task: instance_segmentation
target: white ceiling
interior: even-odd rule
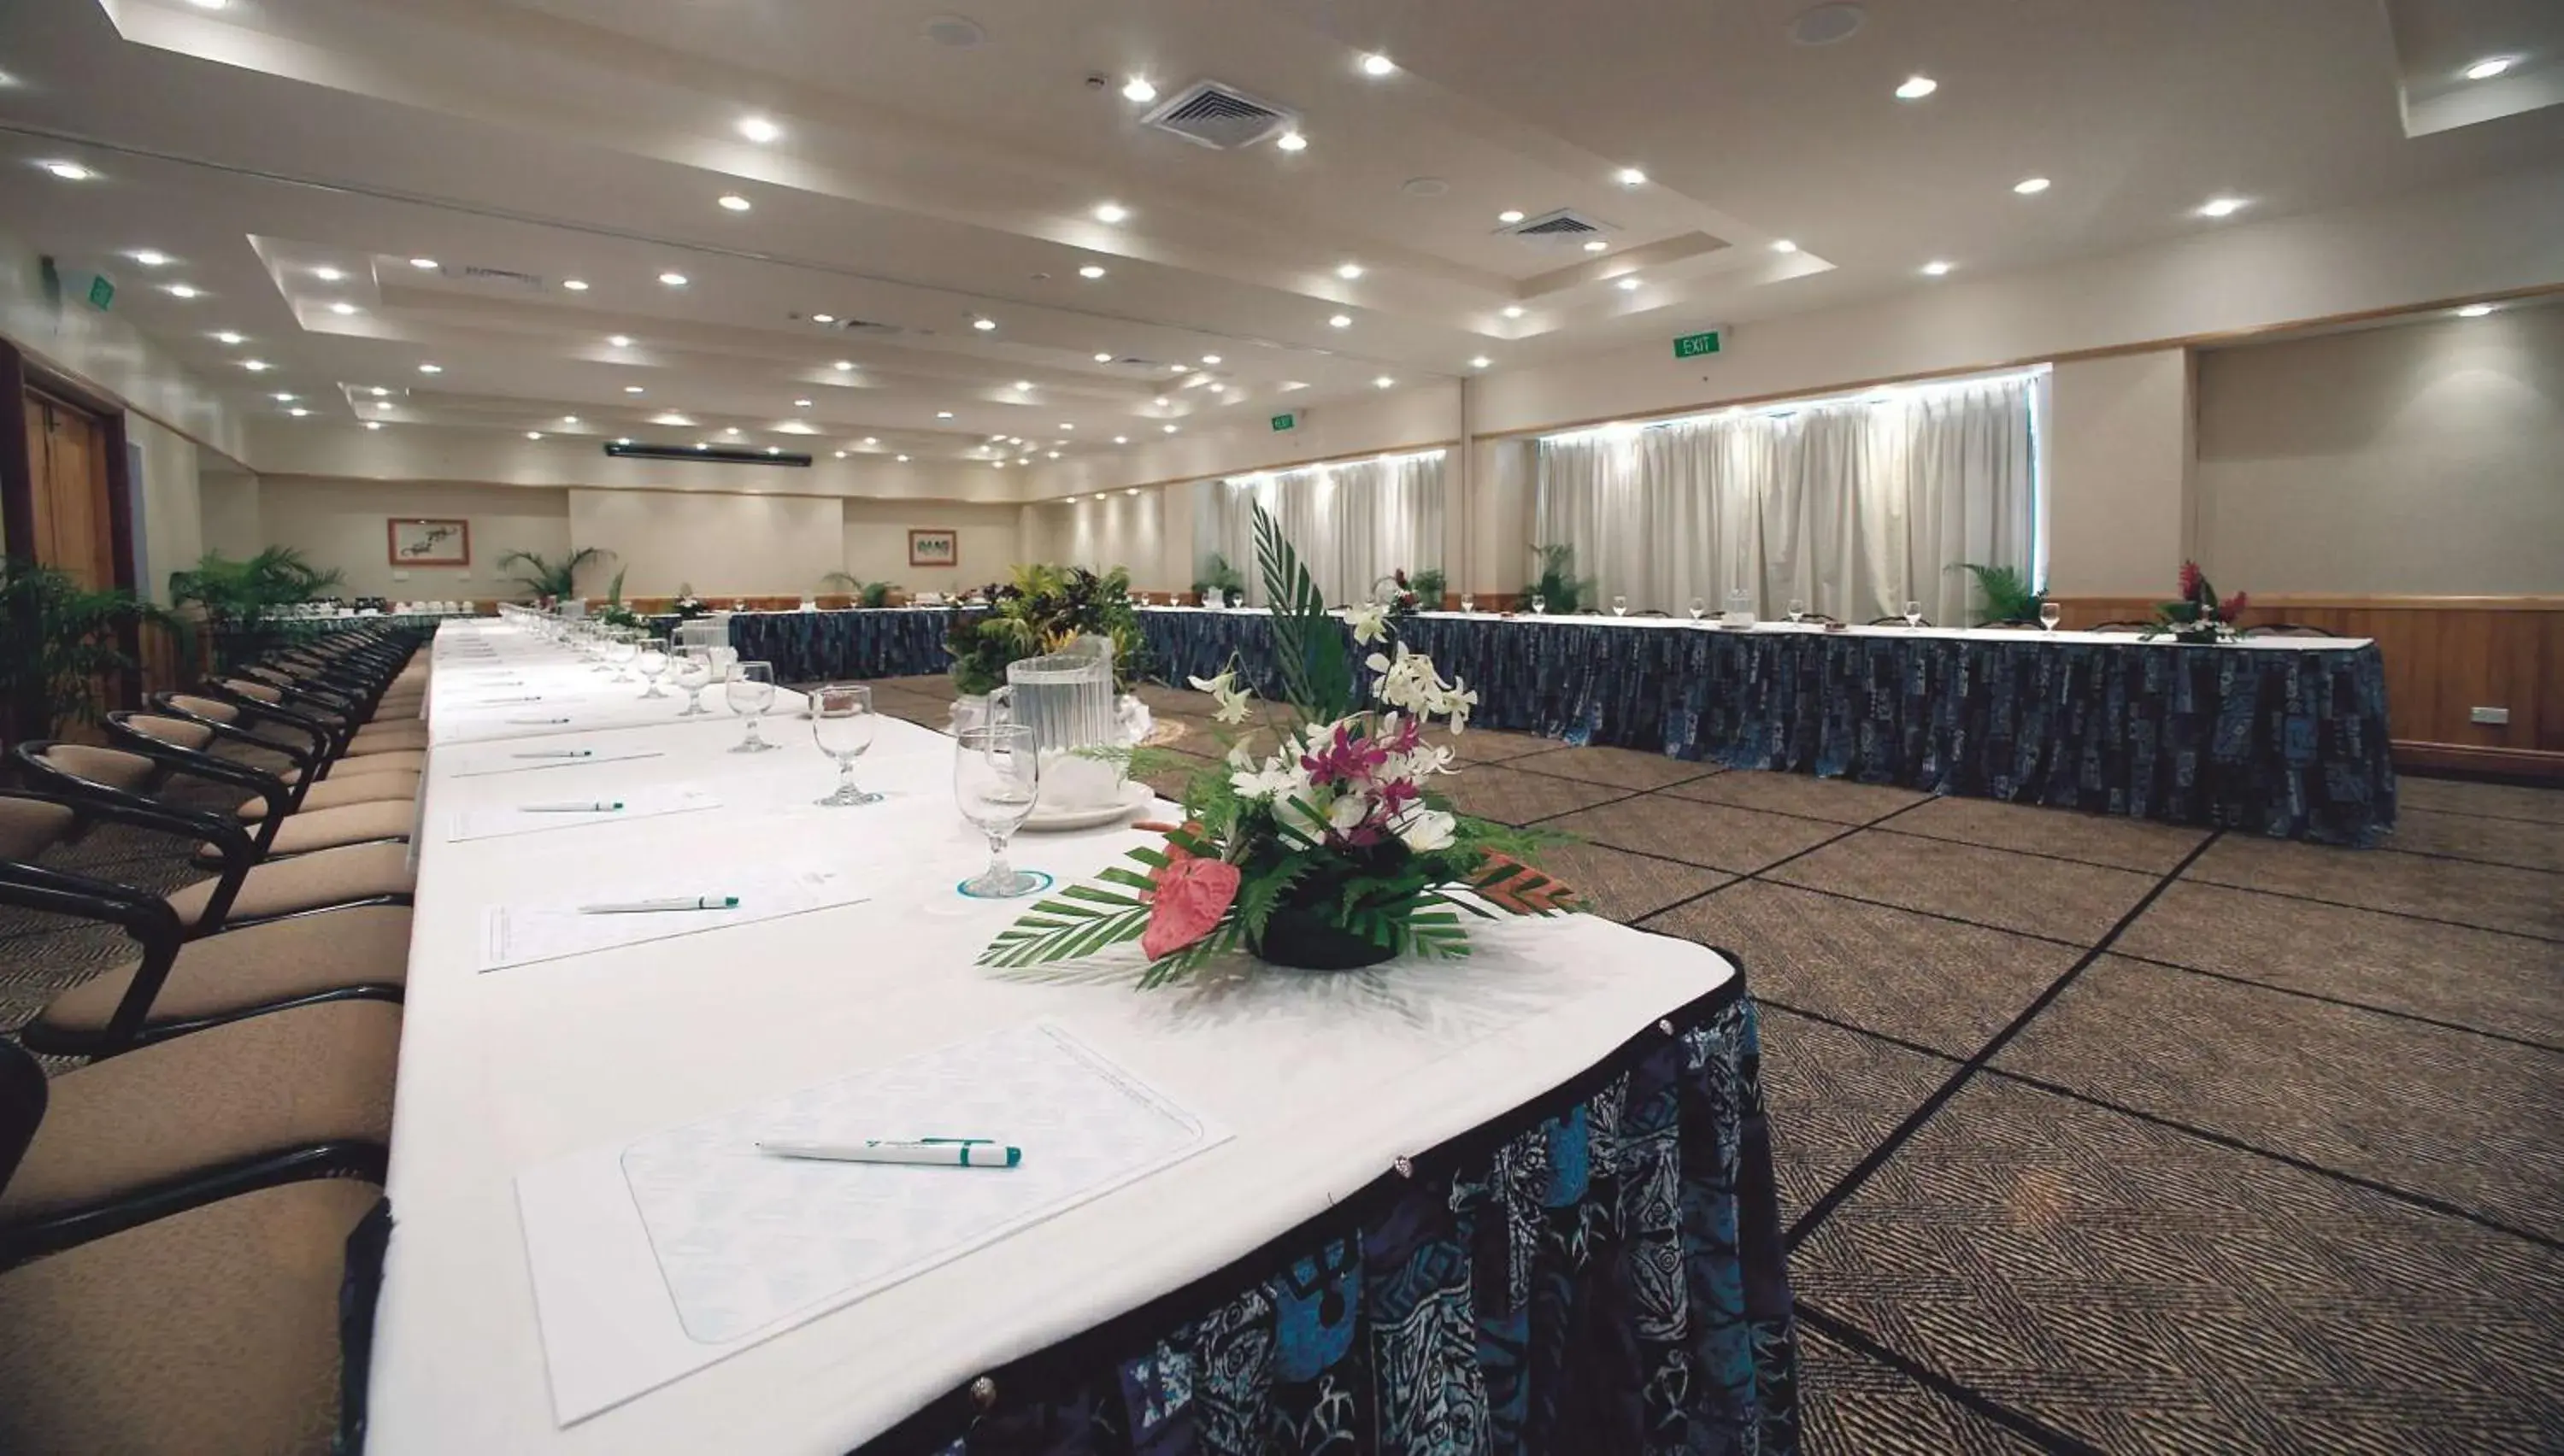
[[[2211,196],[2245,198],[2244,219],[2312,210],[2564,159],[2564,111],[2537,98],[2564,67],[2564,5],[2501,0],[1870,0],[1848,39],[1814,47],[1793,38],[1811,0],[12,0],[0,17],[0,227],[121,286],[115,309],[255,411],[558,436],[742,443],[924,460],[1071,453],[1350,395],[1575,353],[1925,287],[1929,260],[1970,278],[2131,248],[2219,224],[2195,212]],[[1120,87],[1136,74],[1162,93],[1213,78],[1300,112],[1308,148],[1214,152],[1145,128]],[[1555,251],[1501,235],[1505,210],[1579,209],[1606,226],[1607,252]],[[2457,80],[2474,58],[2520,56],[2498,82]],[[893,326],[855,335],[809,321],[819,312]],[[75,159],[99,175],[65,183],[40,166]],[[1940,86],[1918,102],[1892,93],[1918,73]],[[752,114],[781,128],[764,144],[738,129]]]

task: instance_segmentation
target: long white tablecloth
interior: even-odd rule
[[[372,1452],[844,1452],[989,1365],[1038,1350],[1221,1267],[1427,1148],[1566,1083],[1661,1015],[1721,985],[1734,970],[1709,949],[1585,918],[1483,926],[1470,960],[1327,975],[1272,970],[1144,994],[1121,972],[998,973],[973,966],[974,953],[1027,903],[971,904],[953,892],[985,853],[951,801],[949,738],[889,720],[857,777],[889,798],[867,809],[815,808],[836,773],[794,718],[767,719],[776,753],[730,755],[741,725],[727,715],[678,722],[679,698],[636,708],[640,684],[610,684],[508,624],[448,625],[429,702],[432,732],[389,1184],[394,1222],[371,1373]],[[1198,1155],[565,1427],[556,1419],[514,1184],[519,1173],[1034,1018],[1048,1018],[1235,1136]],[[719,894],[727,870],[782,858],[821,860],[865,881],[866,903],[485,973],[475,968],[490,908],[620,894],[679,874]],[[441,705],[498,664],[579,721],[632,726],[543,729],[536,746],[647,749],[656,755],[519,773],[464,774],[492,751],[469,713],[458,726]],[[683,786],[708,788],[719,809],[466,842],[444,838],[456,813]],[[1081,880],[1151,835],[1121,828],[1018,839],[1016,863]],[[646,1289],[630,1293],[636,1321],[676,1316]]]

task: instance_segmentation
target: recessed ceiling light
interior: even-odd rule
[[[810,315],[811,322],[822,324],[830,324],[836,321],[836,315],[825,312],[816,312]]]
[[[372,386],[368,392],[377,399],[387,397],[390,391],[385,386]]]
[[[293,417],[308,417],[312,412],[307,408],[298,406],[289,409],[287,413]]]
[[[685,287],[689,282],[688,278],[682,273],[672,271],[663,272],[657,280],[667,287],[678,288]]]
[[[563,280],[562,285],[564,290],[572,292],[586,292],[590,286],[583,280],[573,278]]]
[[[1165,408],[1170,406],[1172,400],[1167,396],[1162,395],[1154,399],[1154,405],[1159,408]]]
[[[2016,183],[2013,188],[2016,193],[2022,195],[2034,195],[2047,191],[2051,184],[2046,177],[2030,177]]]
[[[993,319],[985,317],[979,317],[972,320],[973,328],[980,331],[992,331],[998,326]]]
[[[2486,304],[2473,304],[2461,307],[2455,311],[2457,316],[2469,318],[2484,316],[2494,312],[2493,306]]]
[[[1799,252],[1799,246],[1794,241],[1787,239],[1781,239],[1774,242],[1771,246],[1774,251],[1786,255]]]
[[[1061,452],[1054,450],[1047,452],[1047,458],[1057,460],[1061,458]]]
[[[877,437],[868,437],[863,438],[862,443],[867,446],[877,446],[879,442]]]
[[[440,267],[438,261],[432,258],[422,257],[414,257],[408,261],[413,268],[423,271],[433,271]]]
[[[1100,279],[1106,276],[1106,269],[1096,265],[1087,265],[1081,267],[1078,271],[1081,277],[1090,280]]]
[[[630,347],[634,341],[630,335],[615,334],[609,336],[609,343],[613,346],[619,348]]]
[[[576,425],[579,421],[579,417],[572,415],[566,415],[561,418],[561,423],[565,425]]]
[[[1483,369],[1491,366],[1492,360],[1488,356],[1480,355],[1472,358],[1470,364],[1472,368]]]
[[[832,453],[834,459],[842,460],[848,458],[848,452],[843,450],[838,450]]]
[[[1173,423],[1162,426],[1163,433],[1170,435],[1178,433],[1178,427]]]
[[[1919,74],[1908,78],[1896,87],[1894,94],[1898,99],[1910,101],[1926,98],[1938,90],[1938,82]]]
[[[2518,58],[2509,56],[2487,58],[2466,67],[2461,74],[2465,80],[2476,81],[2491,79],[2505,73],[2516,65]]]
[[[1130,437],[1119,435],[1113,438],[1116,445],[1127,445]]]
[[[365,421],[362,426],[369,431],[378,431],[383,428],[383,422],[379,421]]]
[[[1641,285],[1641,280],[1634,276],[1630,276],[1619,279],[1616,285],[1622,292],[1635,292]]]
[[[896,460],[900,463],[909,463],[910,457],[905,454],[896,455]]]
[[[234,331],[225,330],[217,332],[213,335],[220,343],[227,345],[238,345],[244,341],[244,336]]]
[[[641,394],[645,392],[645,386],[637,385],[627,385],[623,387],[623,392],[633,395]]]
[[[1507,225],[1516,224],[1522,222],[1526,215],[1523,211],[1516,209],[1508,209],[1499,213],[1499,223]]]
[[[1386,389],[1392,387],[1395,382],[1394,377],[1384,375],[1375,378],[1374,383],[1377,388]]]
[[[1936,277],[1945,275],[1952,270],[1953,265],[1947,261],[1935,260],[1922,266],[1921,271],[1925,276]]]
[[[813,408],[813,400],[806,398],[796,398],[793,402],[796,408],[805,409]]]
[[[1339,265],[1336,270],[1337,276],[1346,281],[1352,281],[1357,280],[1363,276],[1365,271],[1361,265],[1349,262]]]
[[[324,282],[334,283],[342,280],[345,276],[342,271],[333,267],[324,266],[312,269],[314,277]],[[166,260],[155,254],[136,253],[136,261],[142,262],[147,266],[156,266]]]
[[[947,410],[936,413],[939,420],[949,420],[955,417],[954,412]]]
[[[442,372],[442,366],[431,362],[423,362],[417,366],[419,372],[426,374],[437,374]]]
[[[993,468],[1000,470],[1005,469],[1005,461],[996,461],[992,463]]]
[[[1624,187],[1632,188],[1644,185],[1647,179],[1644,171],[1633,167],[1621,168],[1615,175],[1618,183]]]
[[[737,212],[749,211],[752,205],[745,196],[734,194],[724,194],[717,199],[719,206],[726,210]]]
[[[2218,197],[2210,200],[2197,209],[2199,215],[2211,218],[2223,218],[2231,215],[2247,205],[2246,200],[2234,197]]]
[[[699,451],[707,451],[711,448],[709,442],[702,442],[700,441],[695,444],[694,448]]]
[[[43,169],[59,179],[74,181],[89,180],[98,175],[89,168],[77,162],[56,160],[39,163]]]
[[[1337,314],[1330,317],[1328,321],[1331,327],[1340,328],[1349,328],[1353,321],[1350,316],[1343,314]]]
[[[749,140],[762,144],[776,141],[781,136],[781,128],[771,120],[759,115],[749,115],[740,119],[737,125],[740,132]]]
[[[780,447],[774,446],[768,446],[765,452],[770,455],[778,455],[782,453]]]
[[[1222,356],[1218,354],[1206,354],[1200,357],[1203,365],[1215,366],[1222,362]]]
[[[526,438],[532,441],[537,441],[543,438],[542,432],[538,431],[527,431]]]
[[[1304,134],[1297,129],[1283,131],[1276,139],[1275,144],[1281,150],[1295,153],[1306,149],[1308,142]]]
[[[1375,53],[1366,55],[1360,59],[1360,67],[1365,74],[1374,77],[1385,77],[1393,73],[1396,69],[1394,63],[1385,55]]]
[[[1108,202],[1094,207],[1093,214],[1097,220],[1110,224],[1117,224],[1126,220],[1129,215],[1128,209],[1117,203]]]
[[[1111,363],[1115,356],[1109,352],[1099,351],[1093,355],[1094,361],[1100,363]]]
[[[276,392],[272,397],[279,402],[289,403],[295,401],[297,397],[293,392]]]
[[[1064,431],[1072,431],[1078,427],[1072,422],[1060,422],[1058,428]]]
[[[1520,305],[1508,305],[1501,310],[1502,315],[1510,319],[1517,319],[1524,316],[1525,311]]]
[[[616,445],[629,447],[633,442],[631,437],[617,437],[615,441]]]
[[[1590,239],[1583,245],[1586,252],[1597,253],[1605,251],[1609,245],[1604,239]]]
[[[180,283],[168,285],[167,292],[180,300],[189,300],[199,297],[200,291],[191,285]]]
[[[357,308],[351,304],[343,302],[336,302],[329,305],[329,310],[332,313],[342,316],[352,315],[358,312]]]
[[[267,361],[261,359],[252,358],[243,360],[241,366],[251,372],[264,372],[270,370],[273,366]]]
[[[856,367],[852,360],[836,360],[832,365],[833,369],[840,372],[851,371]]]
[[[739,427],[734,426],[725,428],[724,433],[731,436],[738,436],[743,433]]]
[[[1154,85],[1145,78],[1135,76],[1128,79],[1120,92],[1125,99],[1134,103],[1145,104],[1156,100],[1158,93]]]

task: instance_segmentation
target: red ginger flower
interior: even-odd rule
[[[2184,600],[2195,600],[2198,596],[2205,576],[2195,561],[2186,559],[2181,566],[2179,578],[2179,590]]]
[[[2222,618],[2231,622],[2237,620],[2248,605],[2248,593],[2239,591],[2223,603],[2219,610]]]

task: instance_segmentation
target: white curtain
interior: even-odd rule
[[[1566,435],[1539,442],[1534,542],[1573,545],[1577,574],[1594,579],[1599,601],[1625,594],[1631,608],[1681,612],[1694,598],[1723,611],[1730,588],[1743,587],[1759,614],[1775,617],[1794,599],[1848,622],[1893,615],[1915,599],[1933,622],[1955,626],[1971,620],[1974,583],[1961,562],[2033,570],[2038,511],[2034,439],[2044,372],[1895,391],[1883,396]]]
[[[1331,605],[1369,601],[1376,583],[1395,570],[1438,567],[1442,561],[1445,516],[1443,451],[1338,463],[1197,483],[1194,510],[1194,553],[1196,577],[1214,552],[1222,556],[1247,579],[1250,602],[1265,604],[1253,546],[1251,506],[1261,506],[1277,521]]]

